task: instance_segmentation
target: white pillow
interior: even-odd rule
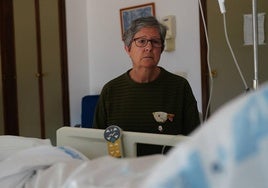
[[[48,139],[43,139],[26,137],[18,136],[17,136],[4,135],[0,136],[0,161],[9,156],[19,151],[33,147],[39,146],[42,145],[51,145],[51,141]]]

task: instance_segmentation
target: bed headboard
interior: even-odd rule
[[[104,130],[91,128],[64,127],[57,130],[57,146],[69,146],[74,148],[82,153],[90,159],[96,158],[102,156],[108,155],[107,148],[107,143],[104,137]],[[188,138],[186,136],[178,135],[169,135],[159,134],[143,133],[123,131],[122,140],[123,144],[124,156],[127,157],[136,157],[136,144],[139,143],[152,144],[159,145],[174,146]]]

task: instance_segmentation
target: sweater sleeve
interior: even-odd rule
[[[184,126],[183,131],[185,135],[188,135],[200,125],[200,118],[196,100],[194,96],[191,88],[188,82],[187,83],[185,86],[185,94],[184,99],[185,97],[184,103],[185,101],[184,116]]]
[[[101,129],[105,129],[106,127],[107,118],[106,118],[107,116],[105,108],[105,89],[102,90],[104,91],[102,91],[97,104],[96,107],[94,117],[93,124],[93,128]]]

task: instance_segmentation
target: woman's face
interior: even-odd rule
[[[132,61],[133,65],[133,67],[140,68],[152,68],[157,66],[162,52],[161,50],[162,48],[158,46],[161,45],[161,39],[158,30],[155,28],[143,28],[138,32],[136,33],[134,37],[134,41],[132,42],[130,47],[125,46],[125,49]],[[146,40],[150,40],[146,43]],[[145,43],[146,45],[144,46]]]

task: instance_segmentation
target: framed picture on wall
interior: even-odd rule
[[[148,4],[144,4],[130,7],[120,9],[120,13],[121,29],[122,38],[123,36],[124,31],[128,29],[131,24],[132,21],[140,17],[153,16],[155,16],[155,4],[153,3],[146,3]]]

